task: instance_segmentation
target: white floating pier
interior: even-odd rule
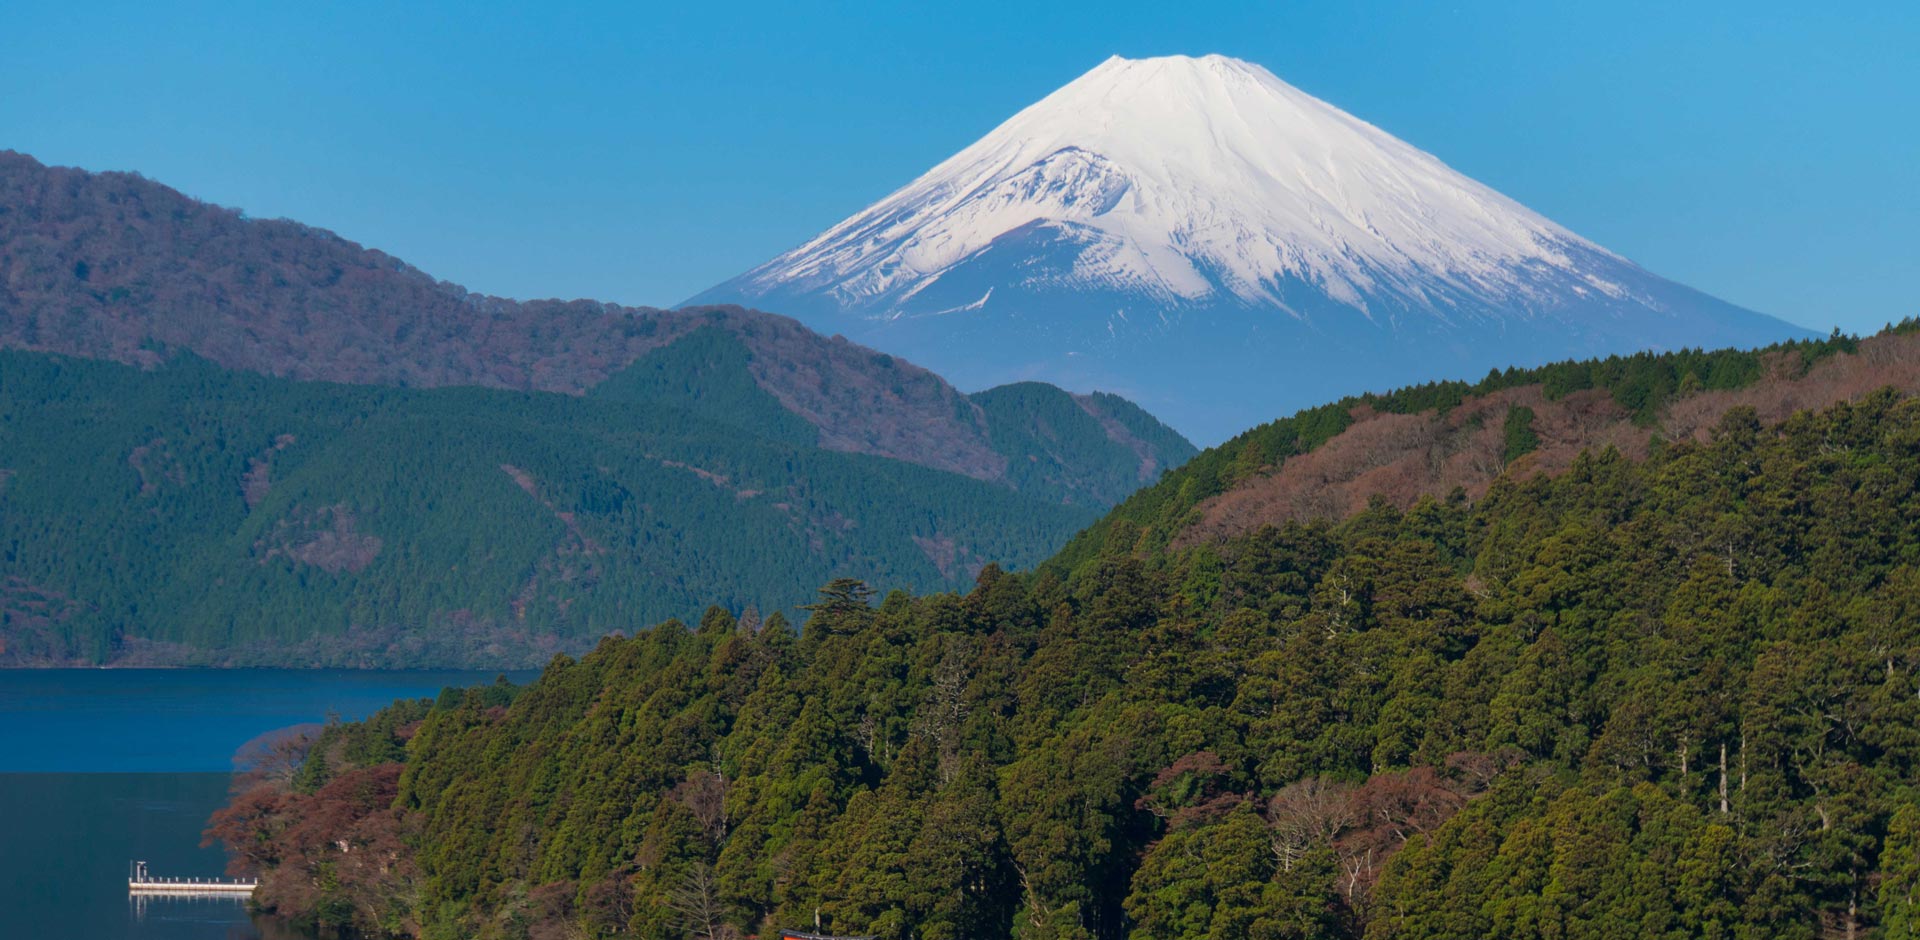
[[[251,896],[257,886],[257,881],[157,877],[148,872],[146,861],[131,862],[128,885],[130,895],[206,896],[239,897]]]

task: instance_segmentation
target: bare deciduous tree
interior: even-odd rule
[[[301,725],[266,733],[247,742],[236,753],[233,759],[235,765],[234,792],[240,792],[262,784],[279,787],[288,785],[308,755],[317,737],[318,725]]]
[[[1336,836],[1355,821],[1352,805],[1353,787],[1322,777],[1309,777],[1283,787],[1269,802],[1267,816],[1273,835],[1273,849],[1283,868],[1288,871],[1315,844],[1330,844]]]
[[[724,920],[724,906],[720,900],[718,884],[711,867],[702,861],[691,867],[679,887],[672,891],[667,898],[667,906],[675,912],[680,928],[696,940],[739,940],[739,931]]]

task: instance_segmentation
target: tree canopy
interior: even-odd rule
[[[1702,442],[1668,442],[1640,462],[1603,449],[1558,476],[1505,476],[1481,499],[1428,499],[1405,511],[1383,504],[1343,522],[1292,523],[1181,550],[1093,552],[1083,563],[1016,575],[988,566],[968,593],[872,596],[857,582],[830,583],[798,634],[717,608],[691,627],[673,620],[553,664],[524,690],[449,692],[414,725],[409,711],[335,733],[379,738],[358,763],[336,744],[326,783],[298,782],[237,801],[215,830],[267,871],[262,903],[304,918],[426,936],[722,937],[804,925],[891,938],[1186,938],[1791,937],[1912,935],[1920,718],[1920,404],[1889,391],[1768,426],[1736,409]],[[372,883],[311,844],[310,807],[324,805],[370,845],[400,845]],[[343,780],[363,778],[393,801],[354,804]],[[293,890],[330,862],[320,898]]]

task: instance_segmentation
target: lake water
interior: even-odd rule
[[[300,724],[361,717],[399,698],[434,696],[444,687],[492,682],[496,673],[436,671],[96,670],[0,670],[0,938],[67,938],[82,940],[272,940],[285,934],[270,922],[253,923],[240,901],[221,899],[128,899],[124,882],[129,861],[145,859],[154,875],[208,878],[224,875],[225,857],[219,849],[198,846],[207,816],[225,802],[234,751],[261,734]],[[523,682],[530,673],[509,676]]]

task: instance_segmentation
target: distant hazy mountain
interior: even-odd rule
[[[1032,566],[1109,506],[1194,453],[1186,440],[1125,400],[1025,382],[966,396],[927,370],[779,317],[732,307],[662,312],[585,302],[517,302],[475,295],[325,232],[206,205],[136,176],[48,168],[18,154],[0,154],[0,665],[113,662],[305,665],[532,665],[607,633],[698,614],[709,603],[771,611],[805,601],[827,579],[852,575],[882,588],[963,588],[986,563]]]
[[[786,254],[693,298],[692,303],[743,302],[797,316],[811,326],[923,362],[965,388],[1029,378],[1124,393],[1204,444],[1329,397],[1443,377],[1476,378],[1490,368],[1630,350],[1749,345],[1809,335],[1805,330],[1666,281],[1445,166],[1435,158],[1285,83],[1256,64],[1210,56],[1108,61],[1027,109],[899,191]]]

